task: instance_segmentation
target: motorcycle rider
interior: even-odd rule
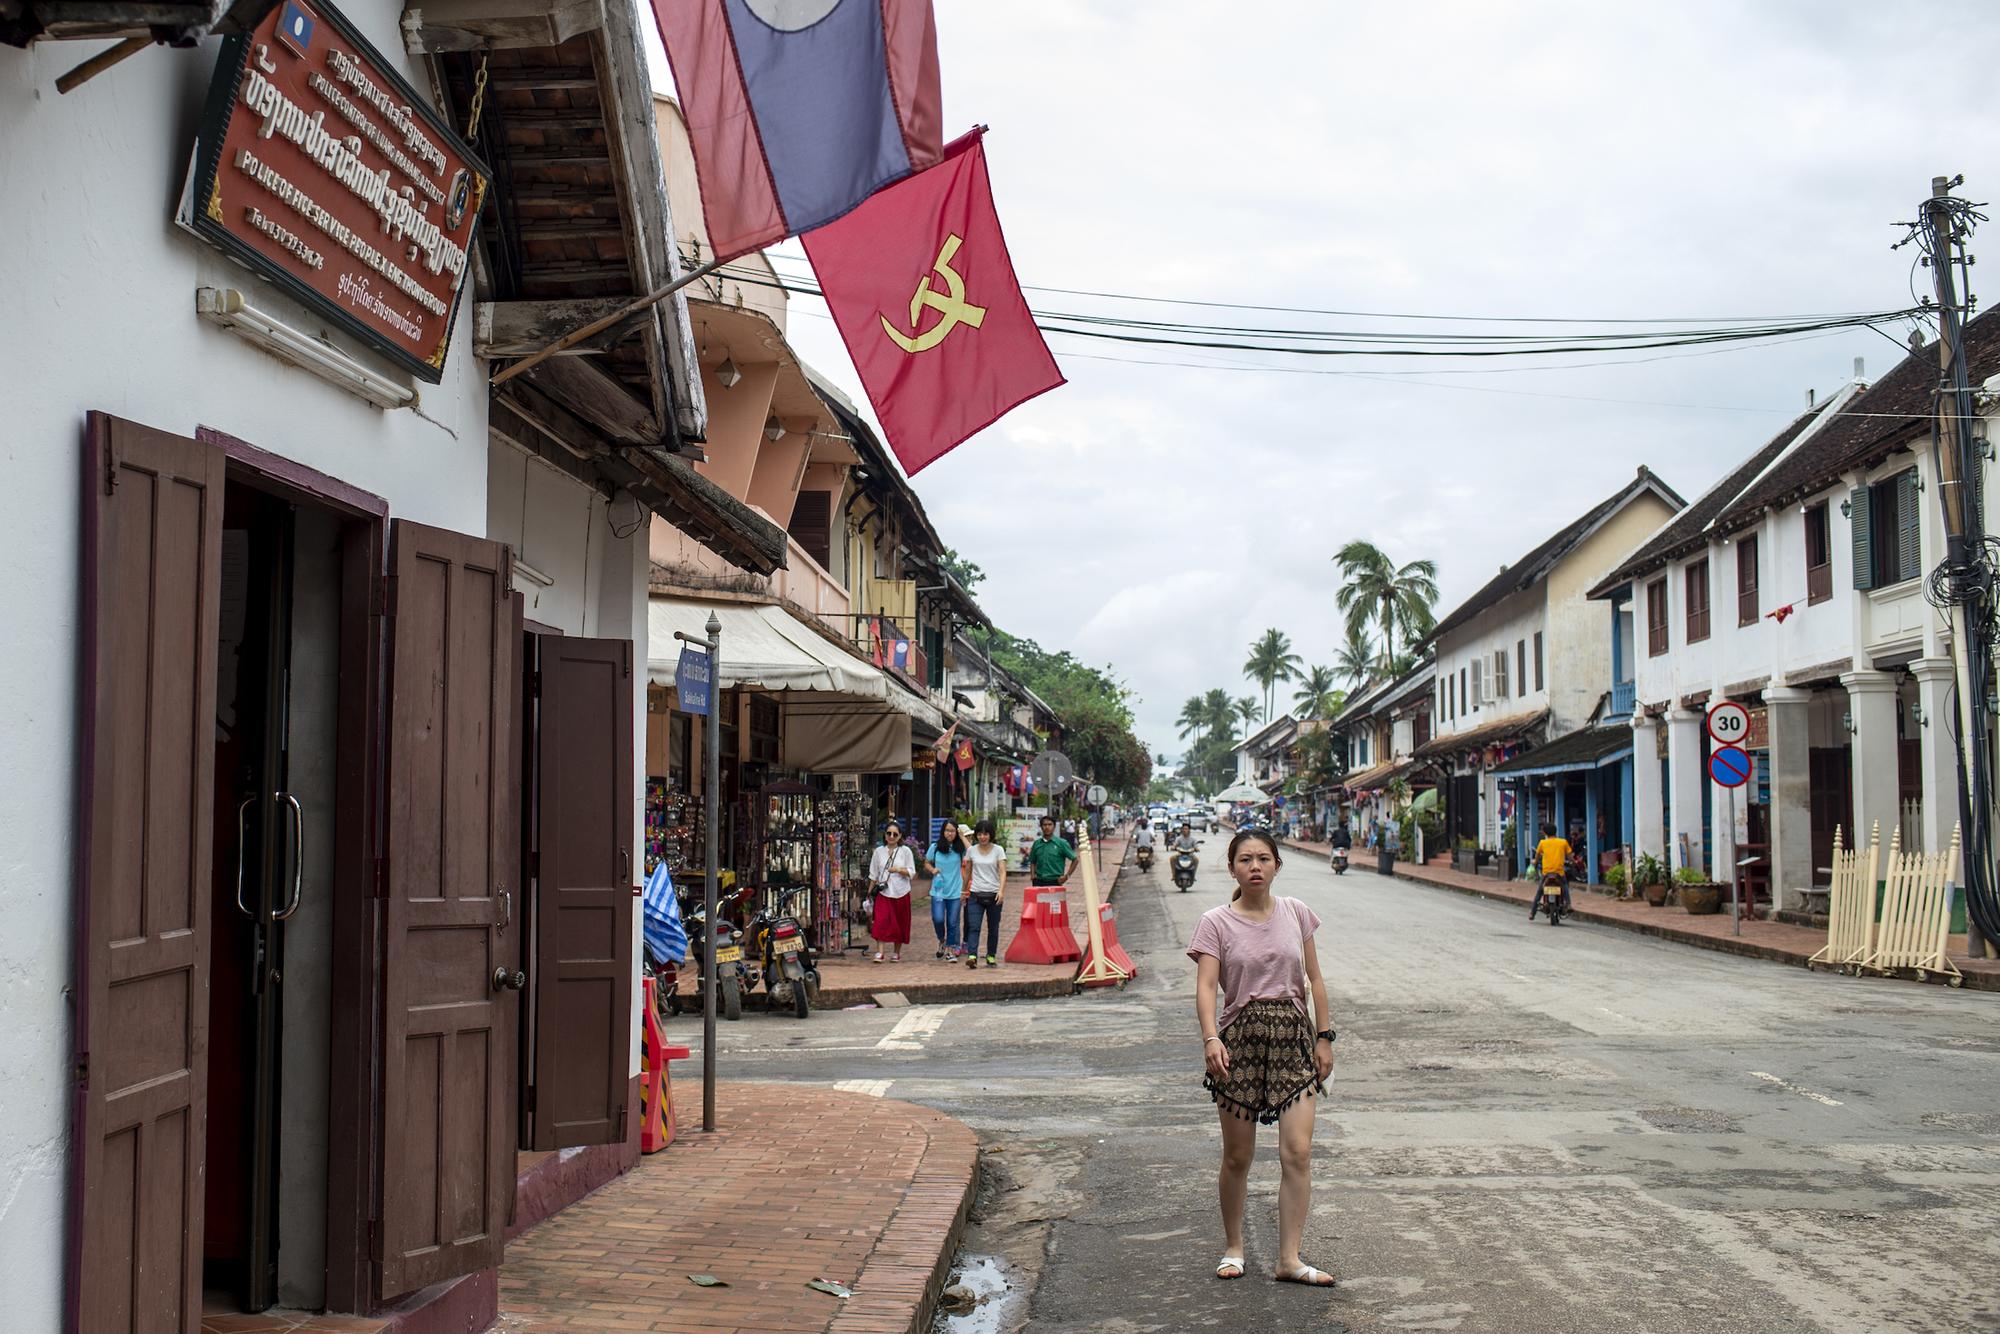
[[[1142,820],[1134,836],[1134,845],[1136,850],[1144,853],[1149,861],[1155,845],[1154,835],[1149,825]]]
[[[1176,854],[1185,852],[1194,857],[1194,865],[1198,872],[1199,859],[1196,851],[1198,844],[1192,835],[1190,823],[1184,822],[1180,825],[1178,834],[1171,846],[1171,851]]]
[[[1571,855],[1571,845],[1567,840],[1557,836],[1554,826],[1546,823],[1541,827],[1542,838],[1535,847],[1535,858],[1544,885],[1548,885],[1553,877],[1559,879],[1562,887],[1562,905],[1565,912],[1571,910],[1568,876],[1568,862]],[[1530,919],[1534,916],[1535,908],[1531,906]]]

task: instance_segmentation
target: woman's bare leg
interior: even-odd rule
[[[1301,1267],[1300,1250],[1304,1225],[1309,1211],[1311,1191],[1311,1150],[1316,1104],[1312,1097],[1303,1097],[1280,1114],[1279,1131],[1282,1174],[1279,1195],[1279,1243],[1278,1272],[1288,1274]]]
[[[1218,1178],[1218,1188],[1225,1231],[1225,1255],[1240,1256],[1244,1254],[1244,1225],[1247,1197],[1248,1175],[1254,1158],[1256,1142],[1256,1122],[1238,1117],[1219,1107],[1223,1144],[1222,1160]]]

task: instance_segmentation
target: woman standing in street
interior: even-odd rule
[[[975,842],[965,855],[968,878],[964,926],[964,946],[967,967],[977,968],[979,962],[978,943],[982,915],[986,930],[986,963],[989,968],[999,966],[998,937],[1007,874],[1006,853],[994,841],[995,828],[991,820],[981,820],[975,828]]]
[[[1215,1272],[1221,1280],[1245,1275],[1244,1217],[1258,1124],[1278,1124],[1281,1172],[1276,1280],[1331,1287],[1337,1280],[1301,1260],[1300,1249],[1310,1198],[1311,1151],[1316,1102],[1332,1072],[1335,1034],[1313,939],[1320,919],[1300,900],[1273,896],[1272,886],[1282,861],[1275,839],[1260,829],[1236,833],[1228,849],[1229,868],[1238,885],[1231,901],[1202,915],[1187,952],[1197,965],[1196,1007],[1207,1067],[1203,1081],[1219,1111],[1223,1148],[1218,1184],[1225,1234],[1224,1254]],[[1309,989],[1314,1019],[1309,1025],[1306,1007]]]
[[[900,947],[911,939],[911,895],[916,868],[914,852],[903,844],[901,828],[893,822],[885,827],[883,845],[877,847],[871,857],[870,878],[874,887],[874,907],[871,933],[878,946],[873,962],[884,962],[885,946],[891,962],[900,962]]]
[[[960,913],[964,858],[967,848],[960,826],[948,818],[941,828],[938,839],[926,853],[926,865],[932,878],[929,891],[931,916],[937,941],[937,959],[955,959],[962,952],[959,939]]]

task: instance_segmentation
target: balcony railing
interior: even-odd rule
[[[1630,680],[1612,685],[1609,710],[1607,716],[1611,718],[1630,718],[1635,704],[1635,683]]]

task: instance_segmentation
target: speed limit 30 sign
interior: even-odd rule
[[[1750,727],[1750,715],[1743,705],[1730,701],[1723,701],[1712,706],[1708,711],[1706,723],[1708,734],[1716,744],[1724,746],[1742,746],[1748,738]]]

